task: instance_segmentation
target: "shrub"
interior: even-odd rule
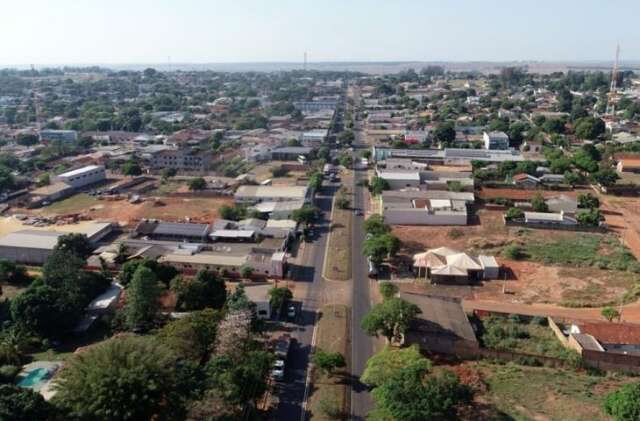
[[[523,253],[521,247],[517,245],[512,244],[512,245],[507,246],[504,248],[502,253],[504,257],[505,257],[512,260],[518,260],[522,258],[523,257]]]

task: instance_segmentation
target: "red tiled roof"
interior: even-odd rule
[[[589,334],[596,338],[600,342],[606,344],[640,344],[640,326],[631,324],[603,322],[592,322],[588,323],[583,323],[578,325],[581,333]]]

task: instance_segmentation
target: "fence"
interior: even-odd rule
[[[582,225],[569,225],[555,224],[533,223],[525,223],[524,220],[508,220],[504,219],[506,226],[518,226],[523,227],[543,229],[558,230],[580,232],[595,232],[604,233],[609,231],[606,228],[602,227],[597,227]]]
[[[640,356],[634,355],[588,350],[582,350],[582,355],[585,365],[605,371],[612,371],[627,372],[640,373]]]

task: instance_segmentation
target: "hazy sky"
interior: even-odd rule
[[[168,55],[174,63],[273,61],[301,61],[304,50],[308,51],[310,61],[391,61],[395,60],[452,61],[548,60],[553,61],[609,60],[613,58],[616,42],[620,42],[622,60],[640,60],[640,0],[449,0],[233,0],[0,0],[0,65],[20,64],[103,63],[166,63]]]

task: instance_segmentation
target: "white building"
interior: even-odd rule
[[[57,181],[65,183],[75,188],[79,188],[102,181],[106,179],[105,167],[101,165],[91,165],[60,174],[56,177]]]
[[[300,138],[302,145],[308,147],[318,147],[325,143],[328,135],[328,129],[314,129],[309,131],[303,132]]]

